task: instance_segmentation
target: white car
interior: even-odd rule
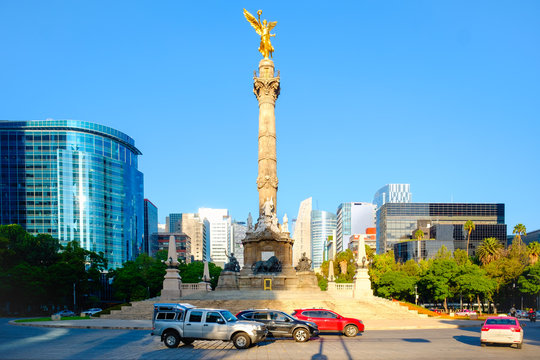
[[[92,316],[96,314],[97,313],[101,312],[103,310],[100,308],[93,308],[89,309],[82,312],[85,313],[88,315]]]
[[[481,329],[481,347],[491,343],[503,343],[512,345],[515,344],[518,349],[521,349],[523,341],[523,330],[517,318],[513,317],[488,317]]]

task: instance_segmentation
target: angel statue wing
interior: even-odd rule
[[[245,17],[247,20],[252,26],[256,31],[258,35],[262,36],[263,33],[261,23],[260,25],[260,21],[256,21],[258,20],[244,8],[243,10]]]
[[[268,30],[269,31],[273,29],[277,24],[277,21],[273,21],[275,22],[269,22],[267,26]]]

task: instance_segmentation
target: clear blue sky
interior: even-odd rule
[[[158,206],[160,223],[169,212],[196,212],[199,207],[228,208],[235,219],[246,219],[248,212],[257,213],[257,153],[258,105],[252,91],[252,77],[260,58],[257,35],[241,14],[244,7],[254,14],[261,7],[264,19],[277,20],[274,61],[281,74],[281,93],[276,109],[278,140],[278,214],[296,218],[300,201],[312,195],[317,208],[334,212],[341,201],[372,201],[374,192],[386,183],[410,183],[414,202],[505,202],[509,233],[516,223],[524,223],[529,231],[540,229],[540,125],[540,1],[294,1],[251,2],[243,1],[1,1],[0,5],[0,119],[21,120],[53,118],[86,120],[117,128],[132,137],[141,151],[140,168],[145,174],[145,196]]]

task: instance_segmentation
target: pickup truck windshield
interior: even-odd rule
[[[228,311],[221,311],[221,313],[228,323],[229,322],[233,322],[237,321],[237,319],[233,314]]]

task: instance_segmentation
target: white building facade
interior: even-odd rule
[[[208,223],[206,231],[209,241],[209,251],[210,261],[219,266],[223,266],[228,261],[227,254],[233,253],[232,246],[232,223],[227,209],[199,208],[199,217],[203,222],[207,221]]]

